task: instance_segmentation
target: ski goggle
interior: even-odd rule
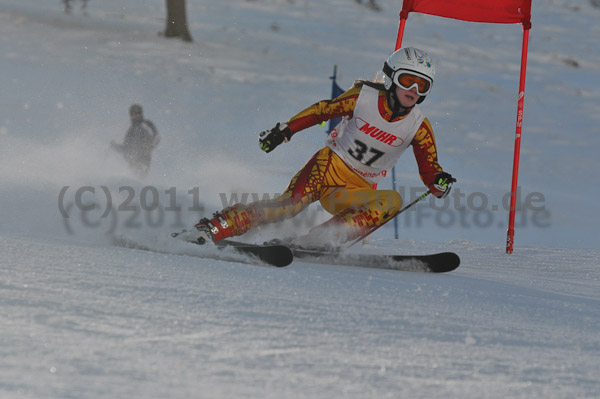
[[[420,96],[425,96],[430,92],[432,84],[431,80],[427,78],[422,76],[418,76],[408,72],[397,71],[394,76],[393,82],[398,86],[406,90],[409,90],[416,86],[417,92]]]

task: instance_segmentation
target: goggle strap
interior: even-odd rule
[[[392,68],[386,61],[384,64],[383,69],[383,73],[392,79],[393,79],[394,71]]]

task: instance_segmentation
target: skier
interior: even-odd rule
[[[282,143],[287,143],[297,132],[327,120],[344,117],[326,139],[326,146],[317,152],[291,180],[283,194],[278,198],[245,204],[236,204],[218,212],[210,219],[201,219],[192,230],[180,233],[181,238],[195,243],[216,242],[232,236],[239,236],[260,225],[276,222],[292,217],[316,201],[320,201],[324,209],[334,215],[331,219],[311,229],[308,234],[295,238],[292,244],[302,247],[336,245],[359,237],[390,220],[402,206],[402,197],[395,190],[377,190],[373,187],[394,166],[405,149],[412,145],[422,181],[436,197],[443,198],[448,194],[455,179],[438,164],[436,147],[432,127],[416,105],[422,103],[431,90],[435,72],[434,64],[427,53],[415,48],[403,48],[390,55],[383,67],[383,82],[357,80],[353,87],[333,100],[323,100],[308,107],[284,123],[277,123],[274,128],[259,134],[259,145],[262,150],[269,153]]]
[[[126,133],[123,144],[118,144],[113,140],[110,144],[113,149],[123,155],[133,171],[142,178],[146,176],[149,170],[151,162],[151,152],[160,143],[160,137],[156,128],[152,122],[143,118],[143,112],[142,107],[138,104],[132,104],[129,109],[131,125]]]

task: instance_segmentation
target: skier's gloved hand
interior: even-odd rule
[[[453,183],[457,180],[451,176],[451,174],[444,172],[440,172],[435,175],[433,183],[429,187],[432,194],[438,198],[445,198],[450,192]]]
[[[275,127],[269,130],[264,131],[259,134],[259,145],[261,149],[267,153],[271,152],[274,149],[283,142],[288,142],[292,135],[292,133],[288,126],[284,123],[277,123]]]

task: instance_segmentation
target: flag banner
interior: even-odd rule
[[[523,23],[526,29],[530,29],[531,9],[531,0],[420,0],[404,0],[403,5],[402,14],[406,17],[409,12],[416,12],[461,20],[474,22],[493,23]]]
[[[509,224],[507,234],[507,240],[506,253],[513,253],[515,212],[516,208],[515,202],[518,179],[518,172],[524,103],[525,82],[529,31],[531,27],[531,0],[404,0],[400,16],[400,22],[396,42],[396,49],[401,48],[405,25],[409,13],[415,12],[465,21],[487,23],[523,23],[523,39],[521,63],[521,73],[519,85],[519,98],[517,110],[517,121],[515,139],[515,148],[513,164],[513,174],[511,190],[511,206],[509,214]]]
[[[332,90],[331,99],[335,99],[336,98],[340,95],[344,93],[344,90],[338,85],[336,81],[337,73],[337,67],[338,66],[334,67],[334,75],[331,77],[332,81]],[[329,125],[327,130],[327,134],[328,134],[341,122],[341,118],[336,118],[329,121]]]
[[[334,80],[332,87],[332,99],[333,99],[344,93],[344,91]]]

